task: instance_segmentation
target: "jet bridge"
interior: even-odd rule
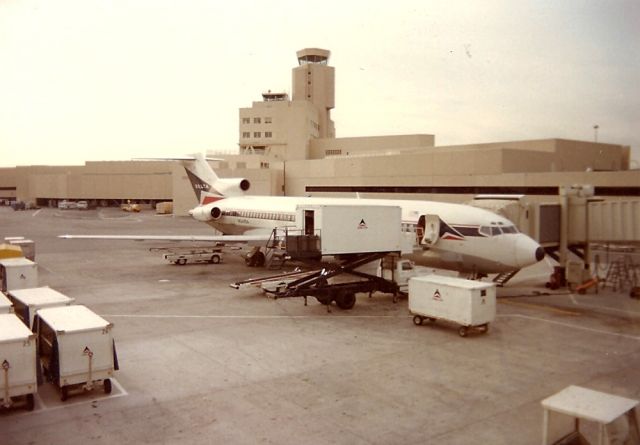
[[[590,278],[590,245],[594,243],[609,244],[640,245],[640,199],[605,199],[594,196],[594,187],[589,185],[575,185],[568,187],[559,187],[558,199],[554,202],[532,202],[529,197],[522,195],[477,195],[470,204],[493,211],[511,220],[521,232],[528,234],[544,248],[547,254],[558,262],[559,266],[550,283],[552,287],[565,284],[565,270],[573,272],[567,278],[570,283],[581,283]],[[584,260],[583,273],[577,273],[575,267],[571,267],[570,252]]]

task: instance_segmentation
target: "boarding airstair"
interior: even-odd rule
[[[503,272],[495,276],[492,281],[499,287],[504,287],[504,285],[514,277],[520,270],[520,269],[508,272]]]

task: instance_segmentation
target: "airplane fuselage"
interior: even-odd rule
[[[405,256],[419,265],[485,274],[517,270],[541,260],[544,254],[539,245],[529,237],[517,231],[510,221],[491,212],[465,205],[427,201],[372,199],[248,196],[221,198],[213,202],[197,207],[190,212],[194,218],[205,222],[226,235],[244,235],[270,232],[275,228],[296,227],[296,207],[303,205],[364,205],[399,206],[402,210],[402,227],[398,228],[404,236],[413,241],[413,253]],[[420,216],[437,215],[441,221],[437,242],[427,245],[420,243]]]

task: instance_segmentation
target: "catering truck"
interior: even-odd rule
[[[37,391],[37,371],[36,336],[13,314],[0,314],[0,402],[2,407],[9,408],[18,400],[24,400],[26,409],[30,411],[34,409],[34,395]]]
[[[85,306],[73,305],[41,309],[37,312],[34,322],[34,331],[37,335],[40,358],[44,374],[49,380],[59,387],[62,401],[66,401],[71,390],[91,390],[101,383],[106,394],[111,393],[112,387],[111,379],[118,368],[118,364],[113,336],[113,324],[93,312]]]

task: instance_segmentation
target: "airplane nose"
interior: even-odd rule
[[[545,254],[544,249],[539,244],[529,237],[521,233],[516,245],[516,264],[521,268],[534,264],[542,260]]]

